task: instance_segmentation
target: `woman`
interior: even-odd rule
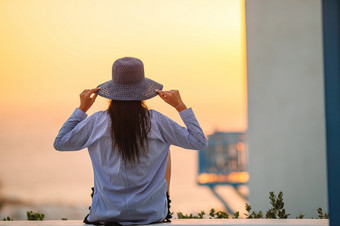
[[[167,184],[165,177],[170,144],[189,149],[194,149],[198,150],[206,148],[207,142],[203,132],[192,110],[182,102],[179,92],[175,90],[167,91],[161,91],[162,85],[144,76],[144,65],[138,58],[126,57],[115,61],[112,68],[112,80],[106,82],[91,90],[84,90],[80,95],[80,105],[65,123],[56,138],[54,144],[55,149],[61,151],[72,151],[87,148],[92,162],[94,174],[94,193],[90,213],[85,219],[84,223],[108,223],[116,222],[124,225],[135,224],[145,224],[163,221],[168,213]],[[154,110],[148,110],[143,101],[157,95],[161,96],[164,101],[174,107],[179,113],[186,127],[182,127],[164,115]],[[112,100],[109,107],[106,111],[96,112],[88,118],[86,114],[98,95]]]

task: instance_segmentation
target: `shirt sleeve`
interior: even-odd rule
[[[87,119],[87,114],[80,109],[76,108],[72,115],[68,119],[63,125],[54,141],[54,148],[59,151],[74,151],[84,149],[90,145],[90,137],[92,132],[91,125],[94,124],[94,119],[93,115]]]
[[[206,149],[208,143],[202,130],[194,114],[193,110],[191,108],[183,110],[179,113],[186,127],[183,127],[167,117],[163,115],[161,119],[159,128],[161,135],[166,142],[174,145],[189,149],[202,150]]]

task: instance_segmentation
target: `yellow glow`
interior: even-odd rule
[[[163,84],[165,89],[179,89],[186,105],[192,107],[206,135],[211,134],[214,130],[229,131],[242,131],[246,129],[246,73],[244,11],[244,0],[99,0],[0,0],[0,7],[0,133],[0,174],[1,190],[6,196],[37,202],[66,202],[75,205],[80,202],[88,206],[89,196],[88,189],[92,184],[91,163],[86,152],[61,154],[53,151],[53,141],[62,124],[79,104],[79,94],[83,89],[95,87],[111,78],[111,66],[115,59],[126,56],[138,57],[144,62],[146,76]],[[174,203],[181,203],[179,211],[194,207],[196,211],[201,211],[201,207],[189,197],[194,193],[202,197],[208,195],[205,190],[187,182],[194,181],[196,176],[195,169],[197,159],[194,152],[182,152],[176,147],[171,147],[173,162],[172,192],[176,193]],[[149,106],[167,115],[180,123],[178,113],[157,97],[146,102]],[[213,176],[214,180],[227,180],[243,182],[248,180],[248,174],[232,174],[227,176]],[[89,114],[107,108],[107,101],[99,96]],[[201,182],[207,183],[212,178],[207,174]],[[209,205],[215,202],[212,196]]]
[[[232,172],[228,174],[212,174],[204,173],[199,175],[197,180],[199,184],[216,183],[247,183],[249,179],[249,175],[248,172],[243,171],[241,172]]]
[[[78,95],[83,89],[95,87],[99,84],[111,78],[111,65],[115,59],[125,56],[134,56],[143,60],[147,77],[164,84],[165,89],[179,89],[186,104],[193,107],[205,132],[209,133],[216,129],[221,130],[246,130],[245,54],[244,13],[244,2],[239,0],[179,0],[163,1],[157,0],[143,1],[135,0],[129,1],[55,0],[2,0],[0,4],[0,48],[2,52],[0,59],[1,88],[0,93],[1,114],[13,115],[11,119],[16,120],[23,115],[30,114],[37,120],[47,114],[61,114],[60,118],[65,118],[78,103]],[[148,102],[151,107],[178,119],[178,115],[157,97]],[[106,108],[106,100],[98,98],[92,111]]]
[[[241,152],[245,150],[245,144],[241,142],[239,142],[239,144],[238,142],[236,146],[237,148],[235,149]]]

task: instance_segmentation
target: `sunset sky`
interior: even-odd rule
[[[247,129],[246,113],[246,65],[244,19],[244,1],[240,0],[133,0],[129,1],[103,0],[0,0],[0,7],[0,142],[0,192],[15,198],[62,202],[62,198],[67,198],[72,203],[82,200],[87,205],[92,178],[90,161],[86,152],[76,153],[58,153],[53,150],[53,141],[62,124],[79,104],[79,95],[85,88],[93,88],[102,83],[111,79],[111,64],[118,58],[128,56],[137,57],[144,62],[146,76],[164,85],[165,90],[178,89],[187,106],[192,107],[206,135],[216,131],[243,131]],[[179,205],[182,211],[205,207],[207,202],[198,198],[209,197],[212,201],[210,207],[221,205],[210,193],[196,185],[197,152],[176,152],[172,154],[173,162],[173,191],[177,192],[173,199],[174,208]],[[147,102],[149,107],[155,109],[181,123],[178,113],[156,96]],[[88,113],[106,109],[108,101],[99,96],[93,107]]]
[[[84,88],[91,88],[111,78],[111,67],[114,60],[126,56],[134,56],[144,61],[146,76],[163,84],[165,89],[179,89],[186,104],[194,108],[205,130],[246,130],[245,50],[243,9],[239,0],[217,1],[198,0],[174,1],[88,1],[16,0],[0,1],[0,47],[1,51],[0,68],[1,81],[0,100],[2,112],[14,116],[23,114],[33,114],[40,118],[39,114],[70,113],[70,109],[78,105],[78,95]],[[171,110],[157,98],[148,102],[151,107],[166,113]],[[106,102],[100,99],[92,111],[106,108]]]

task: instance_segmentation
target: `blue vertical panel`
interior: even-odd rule
[[[340,226],[340,67],[340,34],[340,0],[322,0],[323,22],[324,54],[324,67],[325,89],[326,126],[327,146],[327,159],[328,181],[329,212],[330,218],[330,226]]]

